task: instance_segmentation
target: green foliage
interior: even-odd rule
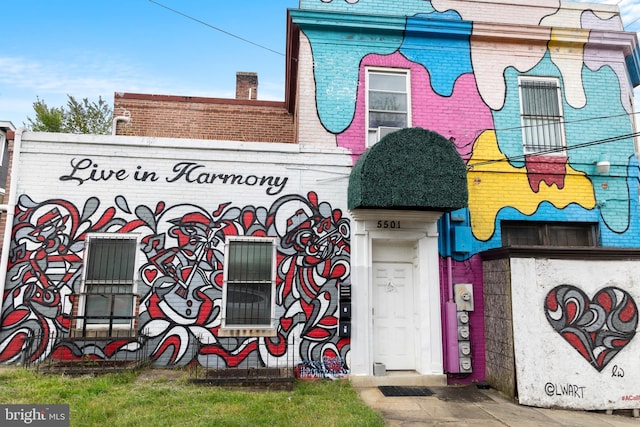
[[[27,122],[25,125],[29,130],[47,132],[56,132],[80,134],[109,134],[111,130],[113,113],[109,105],[100,97],[95,101],[90,102],[87,97],[79,100],[69,94],[66,107],[50,107],[42,100],[38,98],[33,105],[35,115],[35,119],[28,117]]]
[[[29,130],[47,132],[63,132],[63,123],[65,114],[63,108],[57,108],[53,107],[49,108],[45,102],[37,98],[36,102],[34,102],[33,106],[36,116],[35,121],[29,117],[27,120],[26,126]]]
[[[293,391],[253,391],[237,388],[233,389],[194,384],[188,381],[189,375],[186,370],[178,377],[164,378],[154,370],[78,377],[50,374],[40,374],[28,369],[4,366],[0,368],[0,401],[4,404],[70,404],[70,426],[212,426],[288,426],[313,427],[336,426],[354,427],[363,426],[381,427],[385,424],[381,416],[363,403],[348,381],[297,381]]]
[[[348,192],[348,208],[433,210],[446,212],[466,207],[468,198],[466,166],[458,153],[453,143],[437,133],[420,128],[407,128],[388,134],[364,153],[355,164],[350,176]]]
[[[97,102],[90,102],[86,97],[80,102],[73,97],[69,95],[65,119],[65,128],[68,133],[85,134],[110,134],[112,123],[112,111],[106,102],[100,96]]]

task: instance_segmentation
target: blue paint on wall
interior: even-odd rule
[[[429,72],[433,90],[441,96],[451,96],[457,78],[461,75],[473,71],[471,61],[469,41],[473,25],[469,22],[463,22],[458,14],[452,10],[444,13],[436,13],[411,17],[407,19],[405,39],[401,48],[401,53],[408,59],[414,62],[422,64]]]

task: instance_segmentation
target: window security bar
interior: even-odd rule
[[[132,293],[95,293],[94,292],[78,294],[86,298],[87,305],[93,304],[98,305],[106,309],[98,311],[106,314],[99,315],[89,314],[71,316],[71,320],[82,321],[82,336],[87,336],[87,325],[94,331],[94,327],[107,325],[108,336],[112,336],[114,328],[125,326],[132,327],[133,323],[137,316],[133,312],[132,307],[137,295]],[[90,300],[94,297],[100,298],[97,303]]]

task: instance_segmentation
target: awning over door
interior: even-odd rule
[[[453,143],[438,133],[420,128],[407,128],[387,135],[365,152],[356,163],[350,175],[348,193],[348,209],[399,209],[426,210],[447,212],[467,207],[468,199],[466,168]]]

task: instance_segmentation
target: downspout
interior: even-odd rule
[[[114,117],[112,121],[112,135],[116,135],[116,133],[117,123],[120,122],[129,123],[131,119],[131,115],[129,111],[125,110],[123,114],[125,115],[123,115]]]
[[[453,269],[452,260],[453,253],[451,233],[451,213],[445,213],[442,220],[445,251],[445,255],[447,258],[446,272],[447,276],[447,285],[448,297],[445,306],[445,321],[446,347],[445,360],[448,373],[457,373],[460,371],[459,366],[458,341],[457,320],[457,306],[454,300]]]
[[[13,224],[15,213],[15,208],[17,195],[18,175],[18,167],[20,159],[21,149],[21,141],[25,128],[18,128],[15,132],[13,147],[13,153],[11,167],[9,198],[8,203],[0,206],[0,210],[6,212],[6,217],[4,234],[2,246],[2,253],[0,259],[0,316],[4,300],[4,294],[7,275],[7,271]]]

